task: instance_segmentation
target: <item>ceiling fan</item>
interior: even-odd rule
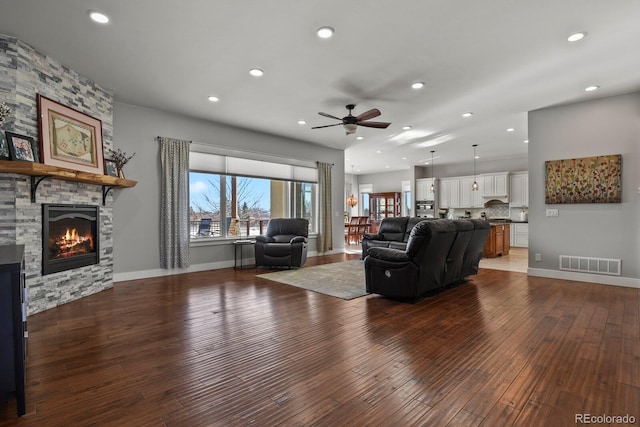
[[[328,125],[312,127],[312,129],[315,129],[328,127],[342,125],[346,131],[346,135],[352,134],[356,132],[358,126],[386,129],[391,123],[385,122],[379,122],[369,121],[367,120],[381,115],[381,112],[375,108],[367,111],[357,116],[352,116],[352,111],[356,106],[353,104],[349,104],[345,106],[349,112],[347,116],[340,118],[323,112],[319,112],[320,115],[337,120],[340,120],[340,123]]]

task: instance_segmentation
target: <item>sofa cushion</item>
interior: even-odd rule
[[[428,218],[416,217],[412,217],[410,218],[409,218],[403,238],[403,242],[408,242],[409,237],[412,230],[414,226],[420,222],[425,220],[429,220]]]
[[[402,241],[403,239],[409,217],[393,217],[391,218],[386,218],[381,222],[378,234],[382,235],[384,240]]]

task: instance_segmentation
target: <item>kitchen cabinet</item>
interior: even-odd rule
[[[444,209],[453,208],[457,208],[461,207],[460,202],[460,178],[442,178],[439,183],[438,206],[439,208]]]
[[[499,198],[504,198],[508,197],[509,191],[509,172],[503,172],[501,173],[485,174],[481,175],[482,183],[482,193],[483,197],[488,198],[494,197]]]
[[[510,248],[510,224],[492,224],[491,228],[483,249],[482,256],[486,258],[495,258],[493,257],[508,255]]]
[[[511,223],[511,247],[528,247],[528,223]]]
[[[25,392],[26,376],[26,346],[27,342],[26,316],[27,298],[25,285],[24,245],[5,245],[0,247],[0,399],[7,400],[11,397],[15,397],[17,401],[17,412],[18,416],[24,415],[26,411]]]
[[[421,178],[416,180],[416,194],[415,201],[431,201],[435,200],[435,188],[437,188],[437,180],[434,178]],[[434,186],[434,191],[431,191],[432,183]]]
[[[480,208],[484,207],[484,201],[482,197],[482,191],[483,189],[482,180],[475,180],[478,182],[479,188],[477,191],[473,191],[472,188],[474,180],[474,177],[462,177],[459,179],[460,187],[460,207],[465,208]]]
[[[509,202],[511,207],[528,207],[528,172],[519,172],[510,175],[509,179],[510,183],[509,194]]]

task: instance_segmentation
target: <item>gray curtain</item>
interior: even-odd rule
[[[190,141],[185,141],[159,137],[161,148],[161,175],[160,236],[160,257],[161,267],[166,269],[187,267],[190,265],[189,250],[189,151]]]
[[[332,240],[332,207],[331,202],[332,198],[331,181],[331,176],[332,164],[328,163],[317,162],[318,167],[319,207],[318,211],[319,213],[319,223],[317,246],[317,251],[322,253],[333,249]]]

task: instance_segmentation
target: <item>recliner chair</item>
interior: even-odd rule
[[[369,248],[368,255],[365,259],[365,275],[367,292],[381,294],[392,298],[416,300],[424,296],[429,292],[445,286],[445,268],[450,250],[456,237],[457,231],[453,221],[423,221],[416,224],[411,231],[406,247],[406,251],[391,248],[375,247]]]
[[[275,218],[270,220],[265,235],[256,236],[255,253],[256,266],[279,267],[299,267],[303,266],[307,258],[308,233],[309,223],[308,219],[298,218]]]

